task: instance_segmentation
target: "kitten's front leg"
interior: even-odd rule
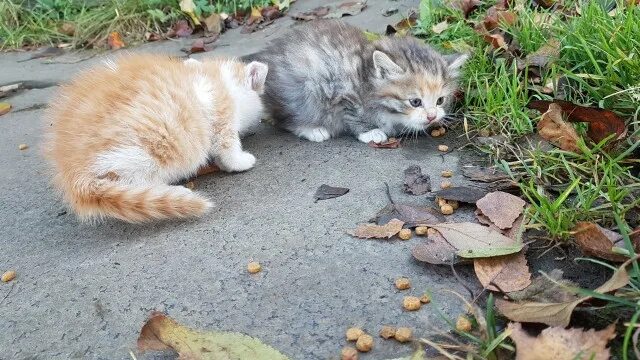
[[[255,156],[248,152],[242,151],[241,144],[238,134],[234,133],[231,137],[222,141],[220,145],[220,150],[215,159],[218,166],[225,171],[230,172],[239,172],[251,169],[255,164],[256,160]]]
[[[375,143],[380,143],[386,141],[388,138],[387,134],[382,130],[380,129],[374,129],[369,131],[358,134],[358,140],[365,143],[368,143],[372,141]]]
[[[361,142],[368,143],[372,141],[375,143],[380,143],[386,141],[388,138],[386,132],[378,127],[376,122],[362,120],[364,119],[373,120],[373,115],[360,112],[360,114],[348,114],[345,118],[345,124],[350,130]]]

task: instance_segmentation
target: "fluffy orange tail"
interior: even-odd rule
[[[70,203],[79,217],[84,220],[90,220],[110,217],[133,223],[175,218],[184,218],[201,216],[213,206],[211,202],[182,186],[156,185],[127,185],[105,180],[98,180],[87,186],[75,186],[67,196]]]

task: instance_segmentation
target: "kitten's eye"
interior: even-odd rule
[[[437,100],[436,104],[438,105],[438,106],[443,104],[445,100],[445,98],[444,97],[439,97]]]
[[[409,101],[411,105],[411,106],[416,107],[420,107],[422,104],[422,100],[418,98],[414,98]]]

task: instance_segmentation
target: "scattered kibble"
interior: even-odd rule
[[[431,297],[427,294],[425,294],[420,297],[420,302],[424,304],[427,304],[431,302]]]
[[[18,147],[19,150],[25,150],[29,148],[30,147],[26,144],[20,144]]]
[[[491,133],[488,129],[482,129],[479,131],[479,135],[482,137],[488,137],[492,134]]]
[[[428,228],[427,232],[427,236],[428,235],[432,236],[437,234],[438,233],[437,230],[436,230],[432,228]]]
[[[373,337],[367,334],[363,334],[363,335],[359,337],[356,343],[356,348],[357,350],[362,352],[366,352],[370,351],[373,347],[374,342]]]
[[[354,327],[350,328],[346,331],[346,337],[348,341],[354,341],[358,340],[361,336],[365,334],[363,330],[359,328]]]
[[[358,353],[356,349],[352,347],[344,347],[341,352],[341,360],[357,360],[358,358]]]
[[[248,262],[247,268],[248,272],[252,274],[253,274],[257,273],[261,271],[261,267],[260,263],[254,261],[249,263]]]
[[[440,133],[441,136],[446,134],[447,130],[446,132],[446,128],[443,127],[439,129]]]
[[[441,172],[441,176],[444,177],[449,178],[453,176],[453,171],[449,170],[445,170]]]
[[[185,184],[185,187],[192,190],[195,189],[195,183],[192,181],[190,181]]]
[[[439,145],[438,148],[439,151],[443,152],[447,152],[449,149],[450,148],[446,145]]]
[[[0,279],[1,281],[6,283],[12,281],[16,276],[16,272],[12,270],[11,270],[3,273]]]
[[[380,336],[385,339],[393,338],[395,336],[396,330],[394,327],[390,326],[383,326],[380,332]]]
[[[465,316],[464,315],[460,315],[457,320],[456,323],[456,330],[464,332],[468,332],[472,329],[472,325],[470,320]]]
[[[403,300],[403,306],[406,310],[411,311],[415,311],[420,309],[421,305],[420,299],[418,297],[412,296],[405,296]]]
[[[428,227],[424,226],[419,226],[415,228],[415,231],[416,235],[423,236],[427,234],[428,232]]]
[[[440,137],[442,134],[440,129],[436,129],[432,130],[430,134],[431,134],[432,137]]]
[[[443,199],[445,198],[437,197],[436,200],[439,207],[443,206],[443,205],[447,204],[447,200]]]
[[[442,190],[443,189],[447,189],[452,187],[452,183],[449,181],[443,181],[440,186]]]
[[[454,200],[452,200],[447,202],[449,203],[447,204],[451,205],[454,210],[458,209],[459,207],[459,202]]]
[[[453,214],[454,210],[452,206],[448,204],[444,204],[446,205],[441,206],[440,210],[443,215],[449,215]]]
[[[403,229],[399,231],[398,236],[401,240],[409,240],[412,236],[412,231],[409,229]]]
[[[398,290],[405,290],[410,288],[411,286],[410,280],[408,278],[402,277],[395,280],[395,285]]]
[[[412,337],[412,330],[409,328],[403,327],[399,327],[396,331],[394,336],[396,340],[402,343],[409,341]]]

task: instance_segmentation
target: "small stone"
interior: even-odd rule
[[[261,271],[261,265],[257,262],[253,261],[253,262],[248,263],[247,268],[248,272],[252,274],[253,274],[257,273]]]
[[[440,209],[442,214],[445,215],[449,215],[453,214],[454,210],[452,206],[448,204],[444,204]]]
[[[420,299],[418,297],[412,296],[405,296],[403,300],[403,306],[406,310],[411,311],[415,311],[420,309],[421,305]]]
[[[453,171],[449,170],[445,170],[441,172],[441,176],[447,178],[449,178],[453,176]]]
[[[447,189],[452,187],[452,183],[449,181],[443,181],[440,186],[442,190],[443,189]]]
[[[395,285],[398,290],[405,290],[410,288],[411,286],[410,280],[408,278],[402,277],[395,280]]]
[[[459,331],[465,332],[469,332],[472,328],[472,324],[470,320],[465,316],[464,315],[460,315],[457,320],[456,323],[456,329]]]
[[[30,147],[26,144],[20,144],[18,147],[19,150],[25,150],[29,148]]]
[[[446,145],[439,145],[438,148],[439,151],[443,152],[447,152],[449,149],[450,148]]]
[[[359,337],[365,334],[363,330],[359,328],[353,327],[351,328],[350,328],[346,331],[346,335],[347,341],[354,341],[358,340]]]
[[[410,229],[403,229],[399,231],[398,236],[401,240],[408,240],[412,237],[412,233]]]
[[[427,304],[431,302],[431,297],[427,294],[425,294],[420,297],[420,302],[424,304]]]
[[[393,338],[395,336],[396,330],[394,327],[390,326],[383,326],[380,332],[380,336],[385,339]]]
[[[373,347],[374,341],[372,336],[365,334],[361,336],[357,340],[356,344],[356,348],[357,350],[362,352],[366,352],[370,351]]]
[[[2,282],[6,283],[12,281],[16,276],[16,272],[12,270],[11,270],[3,273],[0,279]]]
[[[412,330],[409,328],[403,327],[399,327],[396,331],[394,336],[396,340],[402,343],[409,341],[412,337]]]
[[[356,349],[352,347],[344,347],[341,352],[341,360],[357,360],[358,358],[358,353]]]
[[[428,232],[428,227],[426,226],[417,226],[415,229],[415,234],[421,236],[423,236],[427,234]]]

